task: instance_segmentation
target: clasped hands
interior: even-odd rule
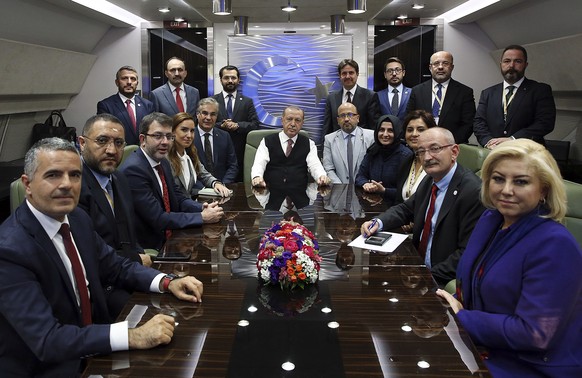
[[[383,186],[381,181],[370,180],[370,182],[366,183],[363,185],[363,189],[365,192],[376,193],[384,193],[385,191],[385,187]]]
[[[238,123],[237,123],[230,119],[226,119],[221,123],[220,127],[223,129],[230,131],[236,131],[239,127]]]

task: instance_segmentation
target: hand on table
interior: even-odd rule
[[[137,328],[131,329],[128,330],[129,349],[149,349],[164,344],[169,344],[173,336],[175,324],[174,318],[170,316],[161,314],[157,314],[143,325]]]
[[[204,223],[214,223],[219,222],[223,215],[223,208],[218,206],[218,202],[216,202],[216,201],[209,204],[206,204],[204,209],[201,214],[202,214],[202,218]]]
[[[185,276],[185,277],[177,279],[172,280],[168,286],[168,290],[177,298],[181,300],[192,302],[202,302],[203,285],[201,281],[192,276]]]
[[[454,312],[455,314],[459,312],[460,310],[464,309],[462,304],[452,295],[446,291],[439,288],[436,292],[437,295],[443,298],[447,301]]]

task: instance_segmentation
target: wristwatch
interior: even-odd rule
[[[161,281],[162,285],[162,292],[168,292],[168,288],[170,284],[170,282],[176,279],[181,278],[177,275],[172,273],[168,274],[166,274],[162,279]]]

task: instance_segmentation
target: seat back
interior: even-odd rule
[[[568,180],[564,180],[568,202],[568,206],[564,223],[566,227],[576,239],[582,247],[582,184],[576,183]]]
[[[15,179],[10,185],[10,210],[13,214],[16,209],[25,199],[25,188],[20,178]]]
[[[261,130],[256,130],[250,131],[247,135],[244,156],[243,171],[243,178],[245,187],[250,187],[252,179],[251,174],[251,168],[254,162],[255,157],[257,149],[262,139],[268,135],[275,134],[281,131],[281,129],[265,129]],[[301,130],[300,133],[305,136],[309,138],[309,134],[305,130]]]
[[[123,152],[122,159],[120,163],[120,164],[132,153],[137,150],[139,146],[137,145],[126,145]]]
[[[489,153],[489,150],[475,145],[463,144],[459,144],[460,150],[459,155],[457,161],[460,165],[476,173],[481,170],[482,165],[485,159]]]

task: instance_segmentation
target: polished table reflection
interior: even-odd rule
[[[176,318],[176,329],[171,343],[151,350],[119,352],[91,358],[84,376],[121,377],[165,376],[170,377],[378,377],[430,376],[441,377],[490,376],[469,338],[450,311],[434,293],[437,286],[408,239],[392,253],[381,254],[348,246],[349,241],[358,236],[360,225],[389,206],[380,196],[371,196],[346,185],[336,185],[323,191],[311,186],[308,190],[285,193],[256,193],[240,184],[230,186],[235,194],[222,203],[226,216],[220,223],[205,225],[201,228],[174,231],[166,246],[168,250],[189,257],[187,261],[169,261],[155,264],[156,268],[167,273],[194,275],[204,283],[203,302],[198,304],[183,302],[170,295],[134,293],[118,320],[128,320],[131,326],[142,324],[158,313],[168,314]],[[283,292],[277,287],[260,285],[257,278],[256,255],[261,236],[274,223],[291,218],[302,223],[316,235],[323,259],[319,283],[303,290]]]

